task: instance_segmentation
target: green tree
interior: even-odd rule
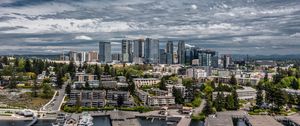
[[[29,59],[26,59],[24,69],[25,67],[25,72],[31,72],[32,68],[31,63]]]
[[[110,72],[110,66],[107,64],[105,64],[104,68],[104,72],[105,74],[109,74]]]
[[[172,89],[172,94],[175,98],[175,103],[179,104],[183,104],[184,100],[183,102],[183,98],[179,90],[177,90],[174,86]]]
[[[235,89],[234,91],[233,89],[232,94],[234,101],[234,110],[238,110],[239,108],[239,102],[238,95]]]
[[[227,95],[226,100],[226,109],[231,110],[235,110],[234,101],[233,95]]]
[[[213,106],[212,107],[212,102],[211,101],[207,101],[207,102],[203,110],[203,113],[207,116],[214,113]]]
[[[61,70],[57,73],[57,78],[56,83],[58,88],[61,88],[64,82],[63,79],[64,76]]]
[[[274,94],[275,100],[274,102],[276,106],[276,110],[277,108],[278,110],[282,108],[281,107],[287,104],[287,94],[279,89],[277,89]]]
[[[264,81],[268,81],[268,72],[265,72]]]
[[[94,75],[96,75],[99,80],[100,78],[100,76],[101,74],[99,66],[96,64],[95,66]]]
[[[8,88],[13,89],[17,87],[16,76],[15,78],[14,72],[12,76],[10,79],[9,83]]]
[[[167,90],[166,84],[165,80],[166,81],[165,77],[162,77],[161,82],[159,84],[159,89],[163,90]]]
[[[70,74],[71,78],[74,79],[76,70],[76,66],[74,62],[72,61],[71,60],[68,66],[67,70]]]
[[[223,92],[220,93],[219,91],[214,101],[214,105],[217,111],[222,111],[223,109],[224,107],[225,109],[225,101]]]
[[[69,84],[67,84],[65,88],[65,91],[68,96],[70,96],[71,92],[71,85]]]
[[[90,87],[90,85],[88,81],[86,81],[85,84],[85,88],[89,89]]]
[[[117,103],[118,107],[121,107],[124,103],[124,97],[122,95],[118,95],[117,99]]]
[[[47,99],[52,97],[54,92],[50,85],[48,84],[42,84],[42,98],[47,98]]]
[[[186,78],[182,79],[182,84],[188,88],[191,88],[193,84],[193,79],[191,78]]]
[[[229,81],[229,85],[230,84],[236,87],[237,85],[237,81],[234,75],[231,75],[231,77]]]
[[[6,65],[10,64],[9,63],[7,56],[5,56],[2,58],[2,62]]]
[[[257,87],[256,100],[256,106],[261,107],[261,106],[263,103],[264,97],[263,99],[263,94],[262,90],[263,92],[263,87],[262,82],[259,82]]]
[[[38,97],[38,86],[36,81],[35,80],[32,88],[32,96],[34,97]]]
[[[291,84],[291,87],[296,90],[299,89],[299,84],[296,78],[294,78]]]

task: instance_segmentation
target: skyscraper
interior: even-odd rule
[[[174,62],[173,61],[173,57],[174,49],[173,42],[172,41],[168,41],[166,45],[166,51],[167,55],[166,53],[167,58],[166,56],[167,60],[167,64],[173,64]]]
[[[178,60],[178,64],[184,64],[185,62],[185,42],[181,40],[181,41],[178,42],[178,47],[177,54]]]
[[[132,41],[130,40],[122,40],[122,62],[132,62],[133,58],[133,54]]]
[[[134,47],[133,51],[134,49],[133,54],[135,58],[137,58],[135,57],[142,58],[144,57],[144,39],[137,39],[139,40],[134,40]]]
[[[109,42],[99,42],[99,62],[102,63],[108,63],[112,61],[111,58],[112,60],[111,55],[111,43]]]
[[[159,40],[154,39],[146,38],[145,45],[144,53],[145,55],[145,63],[154,64],[160,63],[159,62]]]
[[[231,57],[228,55],[224,55],[223,58],[223,66],[224,68],[228,68],[228,67],[231,63]]]
[[[160,55],[159,59],[160,59],[159,63],[162,64],[166,64],[167,60],[167,52],[166,54],[165,49],[160,49],[159,52],[160,50]]]

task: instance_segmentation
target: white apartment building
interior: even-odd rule
[[[133,80],[134,84],[138,87],[147,86],[151,86],[159,83],[161,81],[157,78],[134,78]]]
[[[145,106],[147,103],[147,102],[149,94],[146,92],[142,90],[138,90],[137,89],[136,94],[139,98],[144,104]]]
[[[159,106],[170,105],[174,105],[175,103],[175,97],[169,96],[150,96],[152,97],[148,97],[148,105],[151,106]]]
[[[207,72],[205,70],[201,69],[194,68],[190,68],[188,69],[187,69],[186,73],[187,77],[192,78],[203,78],[207,77]]]
[[[245,87],[244,85],[243,89],[237,89],[236,91],[238,95],[238,99],[243,100],[252,100],[256,99],[256,91],[255,89],[250,87]],[[218,92],[213,92],[212,97],[213,97],[213,101],[217,96]],[[231,92],[223,92],[224,96],[225,98],[226,96],[231,94]]]

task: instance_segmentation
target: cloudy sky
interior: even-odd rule
[[[120,46],[118,42],[122,39],[127,38],[132,39],[149,37],[159,39],[162,41],[171,40],[182,40],[201,47],[217,50],[222,54],[228,53],[235,54],[262,54],[266,55],[275,54],[300,54],[300,0],[0,0],[0,54],[52,54],[61,53],[62,50],[71,50],[78,51],[97,50],[97,42],[101,40],[109,40],[113,42],[113,51],[119,50]]]

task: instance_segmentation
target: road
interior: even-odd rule
[[[206,104],[206,100],[204,99],[202,99],[200,106],[194,109],[193,115],[196,115],[202,112]]]
[[[46,109],[43,111],[60,111],[60,109],[61,105],[64,100],[65,94],[65,88],[67,84],[65,83],[62,87],[61,89],[57,90],[58,96],[56,95],[53,100],[54,101],[50,101],[50,104],[46,105],[48,106],[42,107]]]

